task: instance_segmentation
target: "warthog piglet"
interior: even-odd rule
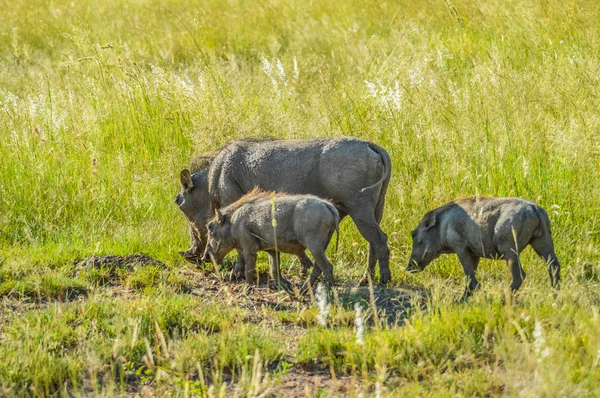
[[[280,280],[279,262],[275,252],[281,252],[299,255],[307,248],[312,254],[316,263],[308,280],[312,286],[322,272],[327,282],[332,285],[334,281],[332,265],[324,254],[334,232],[338,230],[339,214],[335,207],[327,201],[311,195],[298,195],[276,194],[255,189],[232,204],[216,211],[216,215],[207,223],[207,243],[204,260],[220,263],[229,252],[236,249],[242,253],[245,261],[245,279],[250,283],[256,280],[255,264],[258,250],[262,250],[268,253],[271,261],[273,278]],[[282,285],[289,291],[291,285],[281,277]]]
[[[456,200],[425,214],[418,226],[412,233],[413,242],[411,255],[407,271],[412,272],[421,271],[441,254],[456,253],[467,277],[468,283],[464,297],[468,297],[479,285],[475,275],[480,258],[497,259],[504,259],[512,273],[511,289],[516,292],[526,275],[520,263],[519,254],[527,245],[531,245],[536,253],[548,263],[551,285],[556,287],[560,280],[560,264],[555,254],[548,216],[544,209],[532,202],[518,198],[503,198],[469,197]]]

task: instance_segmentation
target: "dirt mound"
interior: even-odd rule
[[[94,256],[83,260],[79,259],[74,262],[75,266],[71,272],[71,275],[83,278],[90,283],[105,286],[121,287],[127,285],[123,293],[133,286],[145,286],[156,282],[157,278],[160,273],[168,273],[168,267],[163,263],[145,254],[121,255]],[[149,272],[142,276],[142,280],[135,280],[134,274],[145,267],[150,268]]]
[[[134,255],[130,255],[120,256],[116,255],[98,256],[94,256],[84,260],[76,261],[76,267],[85,269],[100,268],[104,267],[113,268],[131,268],[136,265],[153,265],[165,267],[165,264],[145,254],[136,254]]]

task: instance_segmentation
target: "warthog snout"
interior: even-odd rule
[[[197,260],[202,260],[203,255],[204,253],[200,251],[198,247],[193,247],[185,251],[179,251],[179,254],[186,259]]]
[[[207,244],[206,248],[203,254],[202,261],[206,263],[212,263],[221,264],[225,255],[221,253],[219,253],[219,247],[220,245],[218,243],[216,248],[210,246],[212,245],[208,244]]]
[[[418,262],[414,259],[410,258],[409,263],[406,269],[407,272],[411,273],[415,273],[423,271],[423,267],[419,266]]]
[[[191,249],[184,252],[182,251],[177,252],[185,259],[185,260],[194,264],[199,265],[204,261],[202,257],[202,254],[198,254],[193,251],[193,249]]]
[[[208,247],[207,249],[204,253],[202,259],[203,262],[207,263],[211,263],[212,261],[211,257],[212,253],[209,253]]]

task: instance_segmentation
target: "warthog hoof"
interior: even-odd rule
[[[316,288],[319,283],[318,280],[313,283],[314,284],[310,284],[308,278],[302,285],[299,291],[301,295],[306,295],[311,289],[313,293],[313,296],[316,291]],[[323,282],[321,282],[321,283],[325,283]]]
[[[334,286],[326,281],[316,282],[312,285],[309,285],[308,279],[300,289],[300,295],[304,295],[309,292],[309,290],[312,286],[312,294],[311,298],[313,297],[319,300],[319,290],[322,289],[325,294],[327,301],[330,302],[335,299]],[[319,287],[320,284],[323,287]]]
[[[387,285],[387,284],[391,279],[391,274],[390,270],[386,268],[387,269],[380,269],[380,284],[383,285]]]
[[[279,283],[278,284],[276,280],[273,280],[274,283],[278,290],[282,290],[288,293],[289,294],[293,294],[294,292],[294,288],[292,284],[287,280],[283,278],[281,278]]]
[[[241,273],[237,273],[233,268],[229,274],[229,281],[234,282],[235,282],[246,279],[245,278],[245,276],[243,272]]]
[[[470,298],[473,294],[474,291],[479,290],[480,286],[479,281],[475,281],[470,283],[470,285],[466,287],[464,292],[460,299],[456,302],[461,303],[466,303]]]
[[[245,278],[245,265],[244,263],[240,263],[238,259],[234,265],[233,270],[234,273],[237,277],[242,279]]]
[[[416,262],[410,262],[408,266],[406,267],[405,271],[409,273],[417,273],[423,271],[423,267],[422,269]]]
[[[473,291],[468,289],[466,289],[463,293],[461,297],[457,300],[457,303],[465,303],[469,301],[473,294]]]
[[[309,292],[310,285],[309,287],[308,279],[307,281],[303,283],[299,291],[301,295],[304,295]]]

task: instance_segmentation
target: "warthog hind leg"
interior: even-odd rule
[[[297,256],[300,262],[301,268],[301,276],[306,277],[310,268],[313,267],[313,263],[307,255],[305,251],[300,252],[302,253],[297,254]]]
[[[328,260],[325,254],[324,248],[320,250],[311,251],[315,260],[315,269],[316,267],[320,268],[324,275],[325,280],[330,286],[334,286],[333,266]]]
[[[316,262],[315,264],[309,278],[302,286],[299,293],[303,294],[307,293],[309,289],[309,287],[314,290],[316,286],[316,282],[322,273],[321,269],[318,265]]]
[[[533,248],[538,255],[547,263],[548,267],[550,280],[553,287],[557,288],[560,282],[560,264],[556,255],[554,251],[554,246],[551,238],[544,236],[537,238],[533,239],[530,243]]]
[[[365,209],[354,214],[350,211],[349,214],[357,226],[361,234],[369,243],[369,252],[368,271],[373,278],[375,270],[375,256],[379,262],[380,278],[380,283],[385,285],[391,278],[391,273],[389,269],[389,251],[387,243],[387,235],[382,231],[373,214],[365,214]]]

